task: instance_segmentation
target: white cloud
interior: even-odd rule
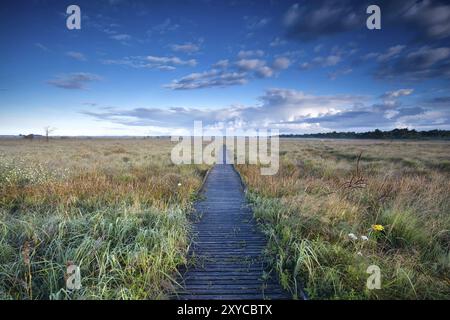
[[[261,57],[264,55],[264,51],[260,50],[242,50],[238,53],[237,57],[241,59],[253,57]]]
[[[235,64],[239,70],[249,72],[253,72],[257,77],[262,78],[267,78],[273,76],[274,72],[274,71],[271,67],[267,66],[266,62],[264,60],[258,59],[241,59],[237,61],[236,60]]]
[[[198,63],[195,59],[183,60],[177,57],[169,57],[151,56],[147,56],[146,59],[151,65],[181,65],[194,66]]]
[[[277,58],[276,58],[273,64],[273,67],[278,70],[280,70],[287,69],[290,65],[291,63],[289,59],[285,57],[279,57]]]
[[[334,80],[338,78],[340,76],[347,75],[353,72],[354,71],[350,68],[344,68],[332,72],[328,74],[329,79]]]
[[[87,60],[84,54],[80,52],[70,51],[66,52],[66,54],[69,57],[79,61],[85,61]]]
[[[171,49],[176,52],[190,53],[194,53],[199,51],[200,50],[200,46],[196,44],[190,43],[186,43],[182,44],[177,44],[171,45]]]
[[[271,41],[269,45],[272,47],[276,47],[281,46],[286,44],[287,42],[279,37],[277,37],[272,40],[274,41]]]
[[[178,57],[174,56],[154,56],[150,55],[148,56],[135,56],[125,57],[121,59],[108,59],[101,61],[105,64],[114,65],[123,65],[135,68],[144,68],[157,69],[166,71],[170,71],[175,70],[177,66],[186,66],[193,67],[197,65],[197,61],[194,59],[183,60]]]
[[[327,56],[320,56],[316,57],[310,61],[308,62],[303,62],[300,66],[301,69],[309,69],[315,67],[329,67],[334,66],[341,62],[342,60],[341,55],[331,54]]]
[[[274,70],[271,68],[267,66],[263,66],[255,70],[256,75],[259,77],[264,78],[268,78],[273,76],[274,74]]]
[[[202,120],[205,127],[231,127],[235,129],[242,129],[271,127],[288,128],[308,128],[315,127],[315,124],[295,122],[308,117],[315,117],[325,114],[334,114],[348,109],[353,105],[361,101],[362,97],[346,95],[322,96],[309,95],[300,91],[284,89],[269,89],[259,99],[260,103],[255,106],[231,106],[226,108],[216,109],[178,108],[163,109],[159,108],[138,108],[130,110],[107,110],[103,112],[83,112],[88,115],[99,119],[132,126],[155,126],[178,128],[191,128],[194,120]],[[195,80],[197,84],[206,79],[224,79],[228,75],[218,72],[211,72],[191,74],[188,80]]]
[[[110,38],[115,40],[122,41],[126,41],[131,39],[131,36],[127,34],[114,34],[116,35],[111,35]]]
[[[377,58],[378,61],[381,62],[386,61],[398,56],[403,50],[406,47],[403,45],[395,45],[397,46],[390,47],[384,54],[380,54]]]
[[[223,59],[218,61],[212,66],[215,68],[227,68],[229,65],[230,64],[228,59]]]
[[[425,128],[431,126],[445,127],[450,125],[450,111],[446,109],[437,111],[419,107],[403,107],[399,102],[393,106],[388,106],[381,104],[367,104],[369,97],[354,95],[315,95],[296,90],[277,88],[267,90],[259,99],[259,103],[252,106],[234,105],[218,109],[202,108],[137,108],[129,110],[122,110],[106,109],[101,112],[85,112],[83,113],[97,119],[127,126],[150,126],[160,128],[162,133],[168,128],[180,130],[188,130],[192,128],[194,121],[202,121],[205,128],[257,129],[266,128],[277,128],[284,133],[296,132],[294,133],[320,132],[333,130],[346,131],[364,131],[376,128],[389,129],[396,127],[406,127]],[[196,73],[185,77],[185,85],[201,85],[202,81],[207,81],[224,79],[228,77],[242,80],[241,75],[224,73],[217,71],[213,72]],[[406,92],[396,94],[392,90],[392,96],[398,97],[403,96]]]
[[[400,97],[405,96],[411,95],[414,91],[414,89],[398,89],[400,90],[390,91],[386,92],[382,97],[386,99],[395,99]]]
[[[200,73],[193,73],[178,79],[174,80],[170,83],[163,86],[168,89],[179,90],[198,89],[212,87],[222,87],[247,84],[250,79],[259,78],[268,78],[274,76],[276,73],[288,68],[290,64],[290,60],[285,57],[278,57],[269,65],[265,60],[258,58],[264,54],[260,49],[255,51],[240,51],[237,60],[231,62],[227,59],[220,60],[214,64],[211,70]]]
[[[241,59],[236,62],[236,64],[238,67],[239,68],[246,71],[255,70],[264,66],[265,64],[266,63],[262,60],[258,59]]]
[[[55,78],[57,79],[50,80],[46,82],[49,84],[60,88],[67,89],[86,89],[86,84],[90,82],[95,81],[101,80],[101,77],[95,74],[82,72],[77,72],[79,73],[75,73],[60,75]]]
[[[397,45],[389,48],[383,53],[373,52],[366,54],[363,58],[363,60],[370,60],[374,59],[378,62],[385,62],[393,59],[399,56],[399,54],[403,51],[406,46],[402,45]]]
[[[171,83],[164,86],[166,88],[176,90],[181,90],[198,89],[210,87],[224,87],[234,85],[241,85],[247,83],[246,74],[242,72],[229,72],[221,71],[214,69],[213,70],[200,73],[192,73],[188,75],[177,80],[173,80]]]
[[[334,66],[340,62],[341,61],[341,57],[336,55],[328,55],[330,56],[322,57],[317,57],[313,59],[313,62],[317,63],[324,67],[333,66]]]

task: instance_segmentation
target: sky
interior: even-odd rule
[[[205,0],[99,0],[95,1],[33,0],[24,1],[2,0],[0,4],[0,131],[0,135],[43,134],[46,125],[54,128],[54,135],[84,136],[89,135],[113,136],[132,135],[181,135],[190,133],[196,121],[202,121],[204,128],[223,129],[277,129],[282,133],[309,133],[339,131],[367,131],[376,129],[411,128],[419,130],[450,129],[450,5],[448,1],[416,0],[325,1]],[[381,8],[381,30],[368,30],[366,8],[373,3]],[[81,10],[81,30],[69,30],[66,25],[68,5],[77,4]]]

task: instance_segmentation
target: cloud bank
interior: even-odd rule
[[[96,112],[84,111],[83,113],[98,120],[106,121],[127,126],[147,126],[188,130],[193,127],[193,121],[202,121],[205,128],[259,129],[264,128],[278,128],[282,133],[301,132],[319,132],[337,130],[352,130],[356,131],[371,130],[375,128],[388,129],[399,127],[423,128],[438,127],[444,128],[450,126],[450,110],[442,108],[438,110],[425,103],[420,107],[415,107],[403,104],[401,98],[414,94],[412,89],[404,88],[387,92],[374,100],[364,96],[352,95],[314,95],[291,89],[272,88],[268,90],[258,98],[259,104],[252,106],[235,105],[219,109],[187,108],[136,108],[129,110],[108,109],[102,112]],[[442,103],[442,101],[429,101],[429,104]]]

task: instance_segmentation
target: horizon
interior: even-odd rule
[[[297,1],[157,1],[150,3],[141,0],[65,1],[38,1],[25,4],[7,0],[1,3],[0,17],[3,26],[0,36],[5,48],[0,54],[3,69],[0,73],[0,135],[42,134],[46,125],[56,129],[53,134],[57,136],[181,136],[190,134],[194,121],[202,121],[206,129],[278,129],[281,134],[306,134],[332,132],[360,132],[406,128],[421,131],[450,129],[450,22],[445,18],[450,12],[450,6],[443,1],[376,1],[381,10],[381,30],[368,30],[366,25],[368,1],[303,2]],[[81,30],[70,30],[66,27],[67,7],[76,3],[81,9]]]
[[[425,130],[419,130],[404,128],[393,128],[395,129],[383,131],[383,130],[375,129],[371,131],[358,132],[352,131],[332,131],[312,133],[281,133],[274,135],[269,134],[268,137],[280,136],[281,138],[289,136],[298,137],[313,135],[342,134],[365,134],[378,132],[385,133],[391,133],[397,130],[401,131],[406,129],[408,132],[427,133],[436,131],[441,132],[450,132],[450,130],[439,129]],[[49,135],[49,139],[56,138],[170,138],[174,136],[168,135],[66,135]],[[32,135],[36,138],[46,138],[45,134],[33,133],[28,133],[24,134],[20,134],[12,135],[6,135],[0,134],[0,137],[14,137],[19,138],[28,136]],[[254,136],[242,135],[216,135],[215,137],[260,137],[259,135]],[[205,134],[197,135],[193,135],[191,134],[186,137],[205,137]]]

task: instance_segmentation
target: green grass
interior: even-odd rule
[[[186,216],[182,210],[174,208],[166,211],[146,210],[133,211],[125,209],[118,210],[99,210],[95,212],[71,216],[52,213],[31,213],[19,218],[0,216],[3,226],[1,233],[2,242],[0,266],[2,295],[2,299],[38,299],[42,298],[59,299],[130,299],[163,298],[165,293],[171,290],[173,283],[174,271],[179,264],[184,263],[185,256],[187,225]],[[64,279],[66,264],[71,261],[81,267],[82,289],[71,293],[66,291]]]
[[[0,299],[166,299],[177,285],[177,267],[186,263],[189,227],[188,214],[208,166],[175,166],[170,161],[171,143],[166,139],[88,140],[69,139],[45,141],[0,140]],[[289,139],[280,141],[280,170],[276,176],[261,176],[258,165],[237,166],[249,188],[248,196],[256,217],[269,238],[269,256],[283,286],[289,289],[295,298],[299,298],[301,287],[312,299],[450,299],[450,247],[450,203],[448,195],[450,188],[448,142],[413,142],[329,141]],[[81,267],[82,289],[70,292],[65,289],[66,266],[73,263]],[[379,291],[366,289],[367,267],[378,264],[382,273],[382,287]],[[372,230],[375,224],[384,225],[384,231]],[[358,240],[351,240],[349,233],[357,234]]]
[[[446,169],[436,164],[446,162],[449,158],[447,142],[414,142],[328,141],[287,139],[281,141],[280,169],[277,175],[265,177],[258,174],[259,170],[256,166],[243,165],[237,166],[250,190],[248,197],[254,209],[255,216],[260,222],[269,239],[269,250],[274,258],[273,265],[279,274],[282,285],[290,290],[295,298],[300,297],[300,287],[313,299],[450,299],[449,281],[450,269],[450,201],[448,195],[450,188],[450,178]],[[369,275],[365,272],[370,265],[378,265],[381,270],[382,281],[380,290],[368,290],[365,284]],[[385,226],[383,232],[371,229],[374,224]],[[349,236],[351,232],[359,238],[353,241]],[[357,166],[358,155],[362,152],[361,159]],[[366,236],[368,240],[362,240],[361,236]]]
[[[207,167],[203,166],[174,166],[170,161],[171,142],[167,140],[71,140],[43,142],[35,141],[0,141],[0,299],[166,299],[177,285],[177,266],[186,263],[189,229],[188,214]],[[68,263],[80,266],[82,289],[73,291],[66,290],[65,277]]]

